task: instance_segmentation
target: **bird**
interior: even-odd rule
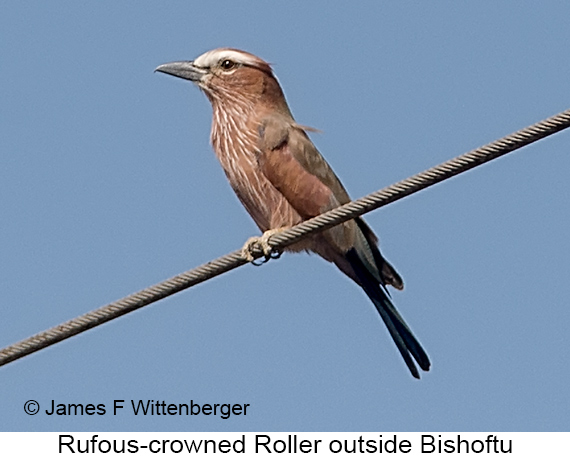
[[[350,201],[347,191],[307,134],[315,129],[296,123],[280,85],[269,63],[251,53],[233,48],[219,48],[208,51],[191,61],[177,61],[159,65],[155,71],[191,81],[203,91],[211,103],[213,115],[210,139],[214,151],[232,188],[243,205],[263,234],[258,240],[268,256],[270,248],[267,242],[271,235]],[[404,286],[402,278],[380,252],[378,238],[366,222],[359,217],[303,239],[284,249],[291,252],[305,251],[315,253],[335,265],[362,288],[377,310],[413,377],[420,378],[416,364],[424,371],[429,371],[431,363],[428,356],[392,302],[387,285],[401,291]],[[252,242],[248,242],[244,248],[246,259],[252,260],[248,252]]]

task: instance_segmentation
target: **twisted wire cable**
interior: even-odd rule
[[[319,232],[393,202],[430,186],[511,152],[536,141],[570,127],[570,109],[558,114],[476,149],[361,198],[353,201],[271,236],[268,242],[272,249],[278,251],[312,233]],[[0,350],[0,366],[4,365],[63,340],[155,302],[238,267],[248,262],[240,249],[207,263],[137,292],[25,339]],[[255,259],[264,256],[262,247],[258,243],[253,246],[251,253]]]

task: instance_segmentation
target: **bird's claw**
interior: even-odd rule
[[[249,262],[256,266],[262,265],[272,259],[276,259],[280,257],[282,253],[281,250],[272,247],[269,243],[269,238],[274,234],[280,230],[279,228],[275,230],[269,230],[265,232],[259,237],[252,237],[247,240],[242,249],[242,256]],[[260,262],[256,263],[253,252],[258,245],[262,250],[264,255]]]

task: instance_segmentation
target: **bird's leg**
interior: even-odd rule
[[[269,245],[269,240],[272,235],[279,233],[287,229],[287,227],[283,227],[265,231],[260,237],[252,237],[247,240],[242,249],[242,254],[245,259],[257,266],[258,266],[268,261],[273,258],[280,258],[282,251],[274,248]],[[264,254],[264,259],[259,263],[255,263],[252,253],[253,250],[256,245],[260,246]]]

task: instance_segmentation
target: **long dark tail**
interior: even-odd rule
[[[414,362],[412,356],[422,370],[428,371],[430,367],[430,361],[426,353],[392,303],[386,290],[384,284],[379,283],[372,273],[368,270],[354,247],[346,253],[346,259],[350,264],[358,281],[374,304],[379,313],[411,373],[414,377],[419,379],[420,375]],[[378,265],[379,269],[382,269],[382,265]]]

